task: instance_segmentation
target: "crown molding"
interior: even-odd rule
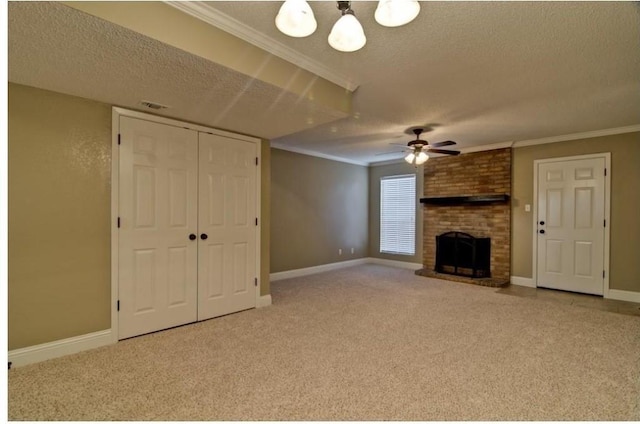
[[[629,126],[586,132],[528,140],[503,142],[469,147],[460,149],[461,154],[471,153],[506,148],[516,148],[551,143],[591,138],[612,135],[635,132],[640,132],[640,125]],[[404,158],[399,158],[381,161],[369,162],[362,162],[324,154],[308,150],[272,143],[272,147],[297,153],[363,166],[367,166],[371,167],[402,163],[404,162]]]
[[[345,75],[331,69],[322,63],[300,53],[229,16],[217,10],[214,6],[198,1],[166,1],[165,3],[181,11],[233,35],[247,42],[295,65],[319,76],[352,92],[358,88],[359,84]]]
[[[369,162],[369,166],[372,167],[382,166],[389,165],[407,163],[404,159],[404,157],[399,157],[401,158],[390,159],[382,161]]]
[[[505,148],[509,148],[513,146],[513,142],[502,142],[500,143],[496,143],[484,145],[474,146],[459,149],[462,154],[478,152]],[[404,162],[404,158],[399,158],[382,161],[370,162],[368,166],[380,166],[392,164],[400,163]],[[435,153],[431,153],[437,155],[436,157],[444,157],[446,156]],[[427,150],[426,152],[428,155],[429,153]]]
[[[544,144],[583,139],[634,132],[640,132],[640,125],[629,126],[621,127],[599,130],[555,136],[535,139],[505,142],[469,147],[460,149],[461,153],[469,153],[513,147],[514,148],[530,146]]]
[[[275,143],[271,142],[271,147],[274,148],[300,154],[341,162],[342,162],[366,167],[370,165],[366,162],[363,162],[330,155],[317,152],[300,148],[283,145],[279,143]]]
[[[503,142],[499,143],[496,143],[484,145],[474,146],[469,147],[460,149],[461,154],[471,153],[498,149],[507,148],[513,147],[514,142]]]
[[[640,125],[633,125],[622,127],[614,128],[578,133],[536,139],[517,141],[513,143],[513,147],[523,147],[535,145],[552,143],[598,137],[612,135],[634,132],[640,132]]]

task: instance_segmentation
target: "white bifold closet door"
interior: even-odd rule
[[[119,240],[119,339],[126,338],[195,321],[197,317],[197,241],[189,239],[189,235],[197,233],[197,173],[198,147],[197,132],[181,128],[121,116],[120,120],[119,185],[119,215],[120,219]]]
[[[256,144],[205,133],[199,133],[199,212],[198,223],[200,233],[198,253],[198,319],[201,320],[255,307],[256,303],[256,288],[255,284],[256,272],[256,155]]]
[[[119,261],[118,294],[119,298],[118,337],[122,339],[255,307],[256,303],[256,167],[256,144],[240,140],[128,117],[120,117],[119,186]]]

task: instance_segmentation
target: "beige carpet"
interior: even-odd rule
[[[9,371],[9,418],[13,420],[640,420],[640,318],[632,316],[495,293],[497,289],[417,277],[409,271],[370,264],[342,270],[272,283],[273,306],[244,312],[125,341],[110,346]]]

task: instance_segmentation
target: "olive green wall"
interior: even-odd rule
[[[8,84],[9,161],[8,234],[8,346],[10,350],[108,329],[110,325],[110,185],[111,105],[14,84]],[[402,164],[366,167],[328,160],[270,148],[268,141],[262,141],[261,262],[261,295],[269,294],[269,273],[301,268],[370,256],[421,263],[421,227],[417,231],[417,250],[414,258],[379,254],[379,180],[381,176],[416,172],[415,168]],[[524,204],[533,204],[533,160],[603,152],[612,152],[610,289],[640,292],[640,272],[637,267],[637,257],[640,250],[640,222],[637,211],[640,206],[640,132],[518,148],[513,149],[512,250],[512,275],[532,278],[533,212],[524,212]],[[422,173],[418,172],[418,193],[422,192]]]
[[[270,142],[263,139],[261,145],[261,199],[260,214],[262,223],[261,227],[260,240],[261,269],[260,272],[260,294],[263,296],[270,294],[270,231],[271,209],[271,195],[270,191],[271,179],[271,165],[270,167],[271,155]]]
[[[638,257],[640,249],[640,148],[640,132],[523,147],[513,149],[512,210],[512,275],[532,279],[532,252],[534,211],[524,212],[525,204],[533,205],[533,179],[534,173],[533,160],[607,152],[611,152],[611,211],[610,234],[610,269],[609,284],[612,289],[640,292],[640,269],[638,265]]]
[[[8,84],[8,118],[9,136],[8,151],[8,346],[10,350],[80,335],[110,328],[110,197],[111,109],[109,105],[19,85]]]
[[[111,126],[112,110],[110,105],[21,85],[8,84],[9,167],[8,232],[8,349],[12,350],[81,335],[110,328],[111,292],[110,267]],[[261,295],[269,294],[269,207],[270,155],[269,142],[263,139],[261,173]]]
[[[423,221],[422,206],[418,201],[422,197],[424,176],[423,167],[421,166],[417,168],[403,161],[402,163],[374,166],[369,167],[369,256],[378,258],[417,263],[422,263],[423,249],[423,244],[422,240],[423,232]],[[411,174],[416,175],[416,238],[415,255],[395,255],[380,252],[380,178],[393,175],[406,175]]]
[[[279,272],[353,259],[366,257],[368,253],[368,173],[367,167],[324,159],[277,149],[271,149],[271,272]],[[338,249],[342,249],[342,255],[338,255]],[[350,254],[352,247],[355,253]]]

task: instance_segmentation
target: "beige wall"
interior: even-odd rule
[[[278,272],[365,257],[367,256],[367,222],[368,214],[367,177],[368,171],[366,167],[314,157],[277,149],[271,149],[271,272]],[[355,248],[355,253],[351,255],[351,248]],[[342,255],[338,255],[338,249],[342,249]]]
[[[8,236],[8,346],[10,350],[110,328],[110,177],[111,109],[108,105],[19,85],[8,84],[9,157]]]
[[[614,289],[640,292],[640,269],[638,262],[640,247],[640,132],[517,148],[513,150],[512,249],[512,275],[528,278],[532,278],[532,253],[534,212],[524,212],[525,204],[533,204],[533,160],[606,152],[611,152],[611,211],[610,234],[610,288]]]
[[[8,84],[9,159],[8,236],[8,346],[11,350],[80,335],[110,328],[111,292],[110,272],[111,114],[110,105],[21,85]],[[269,294],[269,167],[270,151],[268,141],[262,141],[261,262],[261,295]]]
[[[423,229],[422,206],[419,202],[423,192],[423,187],[424,175],[422,166],[417,168],[403,161],[402,163],[398,163],[386,165],[375,166],[369,167],[369,256],[378,258],[417,263],[422,263],[423,247]],[[395,175],[406,175],[411,174],[416,175],[416,238],[415,255],[395,255],[380,252],[380,180],[382,177]]]

